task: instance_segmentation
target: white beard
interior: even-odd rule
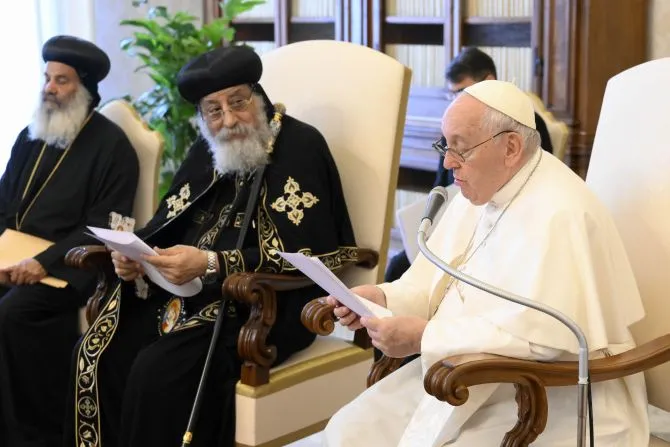
[[[266,165],[269,161],[269,156],[267,152],[268,143],[273,136],[263,107],[259,107],[256,117],[258,125],[238,123],[232,128],[222,128],[215,136],[210,132],[202,115],[198,114],[197,122],[201,133],[208,143],[209,150],[212,155],[212,161],[215,171],[221,175],[232,172],[244,174],[252,171],[261,166]],[[233,135],[244,135],[243,138],[228,139]],[[257,101],[263,101],[258,96]]]
[[[60,105],[47,101],[42,93],[33,116],[33,119],[29,126],[29,137],[33,140],[43,140],[49,145],[65,149],[74,141],[89,112],[89,108],[91,101],[91,95],[83,86],[79,86],[73,97],[66,104]]]

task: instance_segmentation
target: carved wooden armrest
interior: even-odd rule
[[[333,312],[334,306],[327,304],[325,298],[317,298],[306,304],[301,314],[301,322],[310,331],[318,335],[326,336],[333,332],[336,318]],[[370,269],[376,267],[379,257],[378,253],[374,250],[358,248],[358,262],[347,265],[336,273],[340,273],[353,265]],[[354,343],[359,346],[366,349],[372,346],[367,333],[363,330],[359,330],[355,332]],[[305,281],[311,281],[305,277]]]
[[[268,383],[270,367],[276,358],[276,347],[266,345],[267,337],[276,319],[276,292],[300,289],[314,284],[310,279],[302,276],[242,272],[230,275],[225,279],[222,292],[224,297],[248,304],[251,308],[249,319],[242,327],[238,340],[238,352],[243,361],[241,376],[242,383],[253,386],[258,386]],[[378,255],[375,251],[366,249],[358,249],[358,261],[344,266],[338,273],[354,265],[372,269],[378,263]],[[305,309],[300,317],[305,322]]]
[[[89,325],[97,318],[99,312],[102,299],[106,296],[109,286],[115,282],[116,277],[111,259],[110,253],[105,246],[99,245],[87,245],[76,247],[69,250],[65,257],[65,264],[71,267],[95,271],[97,274],[97,282],[96,289],[93,295],[88,299],[86,307],[86,318]]]
[[[269,370],[276,357],[276,347],[266,345],[266,339],[276,319],[276,291],[292,290],[308,286],[313,283],[306,278],[272,274],[242,272],[229,275],[225,280],[223,286],[223,294],[225,298],[248,304],[250,308],[250,315],[248,321],[242,326],[238,339],[238,352],[243,361],[241,376],[242,383],[253,386],[259,386],[269,382]]]
[[[494,355],[482,354],[468,354],[449,357],[438,362],[429,369],[424,378],[424,387],[426,392],[443,401],[455,406],[463,405],[469,397],[468,387],[482,384],[497,383],[511,383],[515,385],[518,408],[518,420],[513,429],[506,434],[500,446],[517,447],[529,445],[540,435],[546,426],[548,411],[545,387],[576,385],[578,376],[578,362],[542,362],[516,359]],[[644,371],[664,363],[670,361],[670,333],[638,347],[620,354],[589,361],[590,382],[598,382],[616,379]]]

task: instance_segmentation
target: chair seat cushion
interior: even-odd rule
[[[372,349],[362,349],[346,341],[332,336],[318,337],[310,347],[290,357],[287,361],[271,370],[269,383],[258,387],[249,386],[238,382],[236,389],[236,441],[238,446],[283,445],[323,429],[331,416],[339,409],[365,390],[367,376],[373,361]]]

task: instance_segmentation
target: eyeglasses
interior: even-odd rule
[[[229,102],[228,103],[228,109],[226,110],[219,106],[218,107],[214,106],[204,111],[204,115],[207,121],[211,122],[215,122],[223,118],[225,112],[234,113],[238,113],[247,110],[253,99],[254,90],[253,92],[253,88],[248,98],[245,99],[237,98]]]
[[[470,155],[473,150],[479,147],[492,140],[498,136],[505,133],[511,133],[515,131],[509,130],[504,130],[499,132],[491,137],[483,141],[478,144],[460,152],[452,148],[448,148],[446,145],[446,140],[444,136],[440,138],[440,139],[433,143],[432,148],[445,157],[450,154],[458,161],[461,163],[464,163]]]

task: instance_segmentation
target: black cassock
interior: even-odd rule
[[[108,227],[111,211],[130,216],[138,178],[139,167],[136,154],[122,130],[102,115],[94,112],[69,149],[65,150],[48,146],[42,140],[29,140],[27,128],[19,134],[0,184],[0,232],[12,229],[53,241],[54,245],[36,257],[50,275],[69,281],[67,288],[57,289],[41,284],[0,288],[0,446],[57,446],[62,444],[62,416],[72,349],[79,337],[78,309],[83,306],[93,287],[95,278],[91,273],[65,266],[64,257],[68,249],[95,241],[84,235],[85,225]]]
[[[276,251],[303,252],[321,258],[326,265],[337,267],[357,259],[357,251],[337,169],[323,137],[316,129],[285,115],[274,149],[271,162],[266,168],[254,213],[241,251],[235,248],[255,174],[244,176],[229,174],[221,178],[215,175],[206,143],[200,140],[193,146],[155,216],[145,229],[137,233],[152,246],[166,247],[184,244],[217,251],[221,268],[220,278],[196,296],[184,299],[184,317],[171,331],[161,335],[161,317],[165,304],[174,297],[149,282],[147,299],[138,298],[136,283],[118,283],[98,317],[76,348],[73,363],[73,388],[70,397],[65,446],[177,446],[181,444],[211,338],[223,280],[232,272],[253,271],[296,274],[295,269],[278,255]],[[234,446],[234,393],[241,365],[237,352],[237,336],[249,313],[245,305],[228,303],[221,334],[209,376],[199,422],[195,428],[192,446]],[[308,301],[324,293],[316,286],[285,293],[278,297],[277,319],[267,341],[277,347],[277,364],[315,339],[300,323],[300,312]]]

